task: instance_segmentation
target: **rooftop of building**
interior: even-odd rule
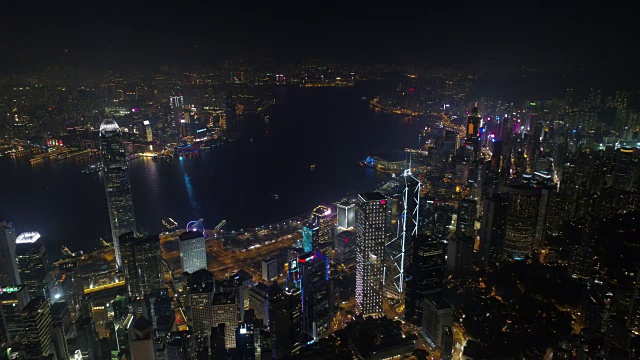
[[[375,201],[386,200],[386,197],[379,192],[367,192],[363,193],[359,193],[358,196],[363,200],[368,202],[371,201]]]
[[[200,238],[204,238],[204,234],[202,232],[196,231],[186,231],[188,232],[184,232],[179,235],[179,239],[182,241],[185,241]]]
[[[443,310],[451,308],[451,306],[447,301],[443,299],[441,295],[437,294],[432,294],[434,295],[427,295],[426,300],[431,304],[438,310]]]
[[[212,301],[212,305],[224,305],[235,304],[236,300],[236,296],[235,292],[216,292],[213,297]]]

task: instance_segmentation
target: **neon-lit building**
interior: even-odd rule
[[[303,326],[303,331],[317,341],[321,337],[328,331],[331,320],[330,301],[330,284],[328,267],[329,263],[328,257],[318,249],[317,251],[304,254],[298,258],[298,266],[300,271],[302,302]]]
[[[319,227],[315,225],[310,221],[302,226],[302,244],[304,252],[311,252],[314,248],[314,244],[318,244],[319,231]]]
[[[30,301],[29,294],[25,285],[17,285],[13,286],[8,286],[0,287],[0,344],[10,343],[12,341],[22,332],[22,322],[21,313]]]
[[[49,286],[48,282],[49,276],[45,245],[40,239],[40,234],[37,232],[26,232],[19,235],[16,240],[16,259],[21,280],[26,285],[31,298],[42,296],[49,300]]]
[[[355,226],[356,219],[355,210],[355,204],[348,202],[341,202],[336,204],[337,208],[337,232],[352,230]]]
[[[180,259],[183,272],[190,273],[203,269],[207,269],[207,262],[205,242],[206,242],[203,231],[188,231],[180,234],[179,239]]]
[[[384,257],[387,216],[387,199],[380,192],[359,193],[356,211],[356,232],[357,236],[356,251],[356,313],[365,316],[369,315],[376,316],[382,315],[382,296]]]
[[[120,268],[122,264],[120,253],[119,240],[119,236],[128,232],[135,232],[136,228],[134,212],[130,187],[127,160],[127,154],[123,145],[121,132],[117,123],[112,119],[108,119],[103,121],[100,127],[100,146],[108,208],[109,213],[112,237],[117,266]]]

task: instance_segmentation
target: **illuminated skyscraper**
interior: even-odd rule
[[[37,232],[26,232],[19,235],[16,240],[16,258],[21,280],[27,287],[31,298],[42,296],[49,300],[49,285],[48,287],[49,272],[46,255],[46,250],[43,241],[39,241],[41,235]]]
[[[0,287],[0,345],[12,342],[23,330],[21,312],[26,307],[30,300],[29,294],[25,285],[13,285],[11,286]]]
[[[354,228],[356,223],[355,204],[344,201],[336,204],[337,208],[337,218],[338,216],[337,225],[337,231],[340,232],[350,230]]]
[[[181,266],[184,272],[192,273],[198,270],[207,269],[207,262],[205,241],[204,233],[196,230],[197,231],[188,231],[179,235],[179,243]]]
[[[0,286],[11,285],[16,285],[20,283],[20,278],[17,266],[15,253],[16,243],[16,236],[13,224],[5,221],[0,221]]]
[[[153,141],[152,129],[149,120],[144,120],[143,122],[145,133],[145,137],[146,141],[150,142]]]
[[[471,161],[476,162],[479,156],[479,150],[480,146],[479,141],[479,132],[480,128],[481,118],[478,113],[478,108],[474,107],[468,117],[467,126],[467,130],[466,134],[465,145],[471,148],[472,152],[472,157]]]
[[[314,244],[318,244],[319,227],[315,225],[311,222],[305,223],[302,227],[302,246],[304,252],[311,252],[314,248]]]
[[[504,245],[505,256],[516,259],[522,259],[526,255],[534,248],[538,221],[538,214],[540,206],[541,189],[524,186],[513,186],[506,189],[509,195]]]
[[[382,314],[383,259],[385,246],[385,234],[387,210],[387,200],[380,192],[360,193],[358,197],[356,224],[357,241],[356,248],[356,314],[377,316]]]
[[[302,306],[303,322],[303,331],[315,340],[317,340],[326,333],[329,328],[331,318],[330,305],[330,285],[328,269],[328,259],[326,255],[319,251],[304,254],[298,258],[298,265],[300,269],[301,279]]]
[[[313,243],[313,250],[318,249],[324,252],[330,251],[333,244],[333,235],[332,212],[331,208],[323,205],[318,205],[312,212],[312,223],[318,228],[317,243]]]
[[[119,244],[119,236],[128,232],[135,232],[136,230],[134,211],[130,187],[127,160],[127,155],[123,146],[120,128],[116,122],[112,119],[108,119],[103,121],[100,127],[100,142],[101,156],[104,174],[104,178],[111,228],[113,243],[117,265],[118,267],[122,267]]]

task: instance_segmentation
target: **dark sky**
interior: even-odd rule
[[[206,63],[259,56],[283,60],[294,60],[312,57],[340,60],[375,61],[413,61],[440,64],[469,62],[474,59],[506,63],[553,64],[595,63],[604,61],[631,64],[639,54],[636,14],[630,6],[611,2],[598,2],[597,6],[584,2],[569,6],[549,1],[527,2],[524,6],[518,1],[422,1],[411,4],[402,1],[366,2],[353,6],[345,1],[288,1],[258,2],[236,1],[218,2],[213,0],[197,2],[175,0],[170,2],[102,1],[97,6],[91,1],[50,2],[44,6],[29,2],[14,2],[3,6],[3,19],[0,23],[0,63],[7,67],[28,64],[52,64],[62,61],[81,63],[124,62],[141,63]]]

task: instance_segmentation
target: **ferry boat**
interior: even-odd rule
[[[168,217],[169,218],[164,218],[162,221],[162,225],[169,230],[173,230],[177,228],[178,226],[177,222],[175,222],[172,218]]]
[[[277,200],[279,197],[279,195],[274,193],[271,193],[270,195],[272,198]]]
[[[316,166],[315,164],[311,164],[310,167],[311,170],[313,170],[317,167]]]

